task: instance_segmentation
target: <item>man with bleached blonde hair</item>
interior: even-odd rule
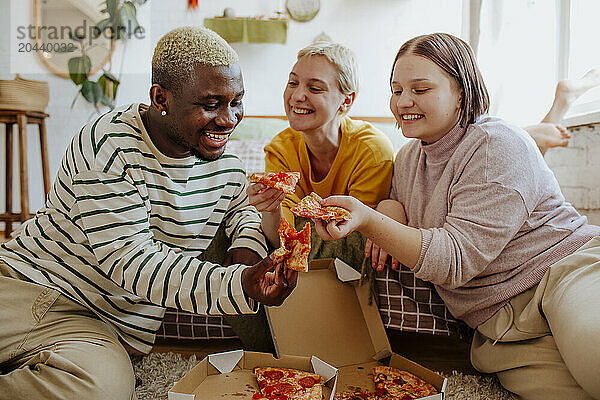
[[[46,204],[32,219],[24,223],[14,239],[0,246],[0,357],[0,399],[74,398],[91,399],[135,399],[133,369],[123,343],[143,352],[150,351],[167,306],[200,314],[255,314],[260,304],[280,305],[296,285],[297,273],[272,262],[260,226],[260,215],[248,202],[246,191],[247,181],[240,159],[224,152],[226,143],[243,116],[244,87],[237,55],[221,37],[206,28],[186,27],[168,32],[156,45],[149,105],[131,104],[105,114],[79,131],[67,150]],[[203,261],[205,251],[221,228],[232,242],[222,264]]]

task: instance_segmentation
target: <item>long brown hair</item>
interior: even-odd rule
[[[459,120],[461,127],[473,123],[477,117],[488,112],[489,106],[489,96],[480,71],[477,65],[473,51],[469,45],[461,39],[447,33],[435,33],[416,37],[404,43],[399,50],[392,66],[391,82],[394,68],[398,59],[405,54],[412,54],[424,57],[432,61],[452,77],[458,85],[462,93],[461,108]]]

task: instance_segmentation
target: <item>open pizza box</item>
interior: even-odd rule
[[[378,309],[374,301],[369,305],[369,282],[359,285],[360,274],[340,259],[324,259],[311,261],[308,273],[300,273],[296,288],[280,307],[267,307],[267,315],[273,338],[277,355],[314,355],[339,369],[336,386],[337,393],[341,393],[351,387],[358,387],[374,392],[372,369],[375,365],[386,365],[410,372],[433,385],[440,393],[422,399],[443,399],[447,380],[436,373],[393,352],[385,331]]]
[[[174,385],[168,393],[168,400],[194,400],[217,399],[229,400],[252,399],[253,395],[258,392],[258,385],[253,372],[254,367],[276,367],[297,369],[316,373],[322,376],[326,383],[323,389],[324,399],[333,400],[334,396],[338,370],[315,356],[310,357],[302,356],[284,356],[276,358],[270,353],[251,352],[242,350],[237,350],[221,353],[211,354],[201,361],[178,382]]]

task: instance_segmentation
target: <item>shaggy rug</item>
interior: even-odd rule
[[[191,369],[200,361],[193,355],[187,359],[179,354],[169,352],[167,353],[154,353],[144,356],[132,356],[133,365],[136,378],[136,394],[139,400],[167,399],[168,390]],[[493,376],[466,375],[458,372],[454,372],[449,375],[445,374],[448,380],[445,400],[515,400],[516,398],[501,387],[497,379]]]

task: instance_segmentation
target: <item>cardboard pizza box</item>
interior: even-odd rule
[[[293,356],[283,356],[277,359],[270,353],[249,352],[242,350],[237,350],[222,353],[212,354],[206,357],[201,361],[178,382],[171,389],[168,393],[168,400],[193,400],[216,399],[230,400],[251,399],[254,394],[258,392],[258,386],[253,371],[254,367],[277,367],[297,369],[316,373],[322,376],[326,383],[323,389],[325,399],[333,400],[337,378],[338,370],[317,357]]]
[[[439,393],[422,399],[443,399],[447,379],[438,374],[393,352],[377,307],[374,301],[369,305],[369,285],[367,281],[360,286],[360,273],[339,259],[312,260],[309,266],[309,273],[299,273],[297,286],[282,306],[265,308],[275,346],[277,356],[312,354],[338,368],[337,391],[341,393],[351,386],[373,391],[372,367],[379,364],[387,365],[410,372],[435,386]]]

